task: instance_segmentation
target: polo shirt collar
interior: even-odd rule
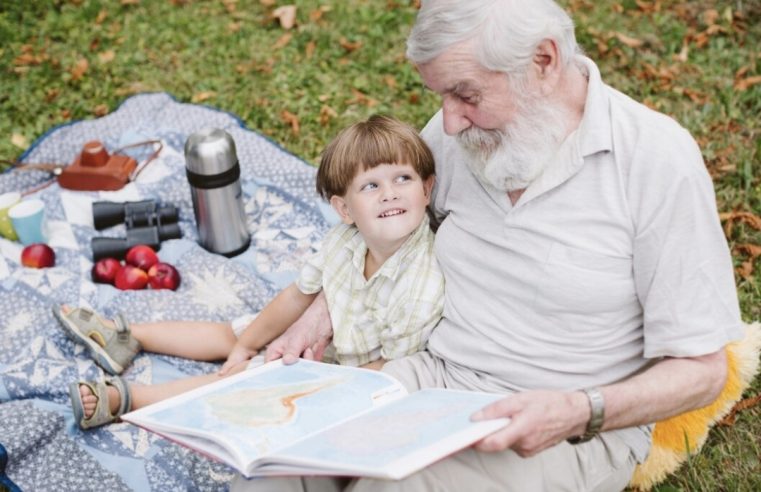
[[[582,119],[578,127],[561,145],[556,156],[548,165],[539,177],[530,184],[515,206],[520,206],[567,181],[583,167],[585,157],[600,152],[612,150],[612,128],[609,107],[609,100],[598,68],[591,59],[581,56],[577,56],[574,61],[588,77],[587,92]]]
[[[387,259],[370,280],[379,276],[383,276],[392,279],[396,277],[403,260],[407,257],[409,253],[415,251],[424,240],[430,227],[428,215],[424,215],[423,219],[420,224],[412,233],[402,245],[392,256]],[[364,278],[364,270],[367,251],[367,246],[360,232],[358,232],[343,246],[352,250],[352,262],[357,272]]]

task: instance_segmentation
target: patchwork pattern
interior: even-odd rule
[[[159,139],[165,144],[159,158],[148,165],[135,182],[116,192],[71,192],[54,184],[32,194],[45,202],[51,244],[56,254],[56,267],[38,270],[19,265],[22,245],[0,238],[0,440],[9,452],[8,475],[24,490],[226,490],[234,473],[228,468],[126,423],[116,424],[84,432],[75,427],[66,387],[74,379],[103,379],[103,371],[88,358],[86,350],[67,338],[50,311],[50,305],[62,303],[90,307],[109,318],[122,311],[131,322],[177,319],[200,320],[227,320],[262,308],[280,289],[294,280],[305,256],[314,252],[326,230],[336,221],[314,190],[315,169],[261,135],[243,128],[236,116],[206,107],[179,103],[166,94],[145,94],[131,97],[113,113],[99,119],[78,122],[56,128],[38,140],[22,159],[24,163],[70,163],[87,140],[102,140],[109,151],[139,141]],[[92,258],[89,241],[95,236],[126,237],[123,224],[98,232],[92,227],[91,202],[101,200],[120,202],[152,198],[178,207],[183,238],[162,243],[159,258],[176,266],[183,277],[178,291],[123,291],[91,281]],[[248,250],[232,260],[210,253],[199,247],[183,154],[184,142],[191,133],[210,126],[224,129],[234,137],[239,158],[245,210],[252,241]],[[140,354],[124,374],[126,380],[146,384],[215,371],[220,365],[152,354]],[[0,173],[0,193],[15,190],[27,191],[50,179],[44,172]],[[126,151],[142,163],[149,149]]]

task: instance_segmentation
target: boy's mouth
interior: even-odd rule
[[[406,210],[396,208],[398,209],[393,209],[386,211],[382,213],[377,217],[381,218],[385,218],[403,214],[406,213]]]

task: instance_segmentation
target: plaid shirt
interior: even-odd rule
[[[431,332],[441,317],[444,295],[444,279],[434,254],[433,245],[434,236],[427,217],[393,256],[387,259],[378,271],[367,281],[363,276],[367,247],[356,227],[340,224],[330,230],[323,241],[321,250],[307,261],[295,285],[304,293],[311,294],[324,289],[333,328],[333,345],[335,349],[335,359],[339,364],[357,366],[382,358],[389,360],[412,354],[423,349]]]

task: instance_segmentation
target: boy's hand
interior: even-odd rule
[[[218,373],[221,377],[225,375],[235,366],[245,361],[249,360],[257,354],[257,351],[246,348],[239,344],[236,344],[229,355],[226,361]]]

